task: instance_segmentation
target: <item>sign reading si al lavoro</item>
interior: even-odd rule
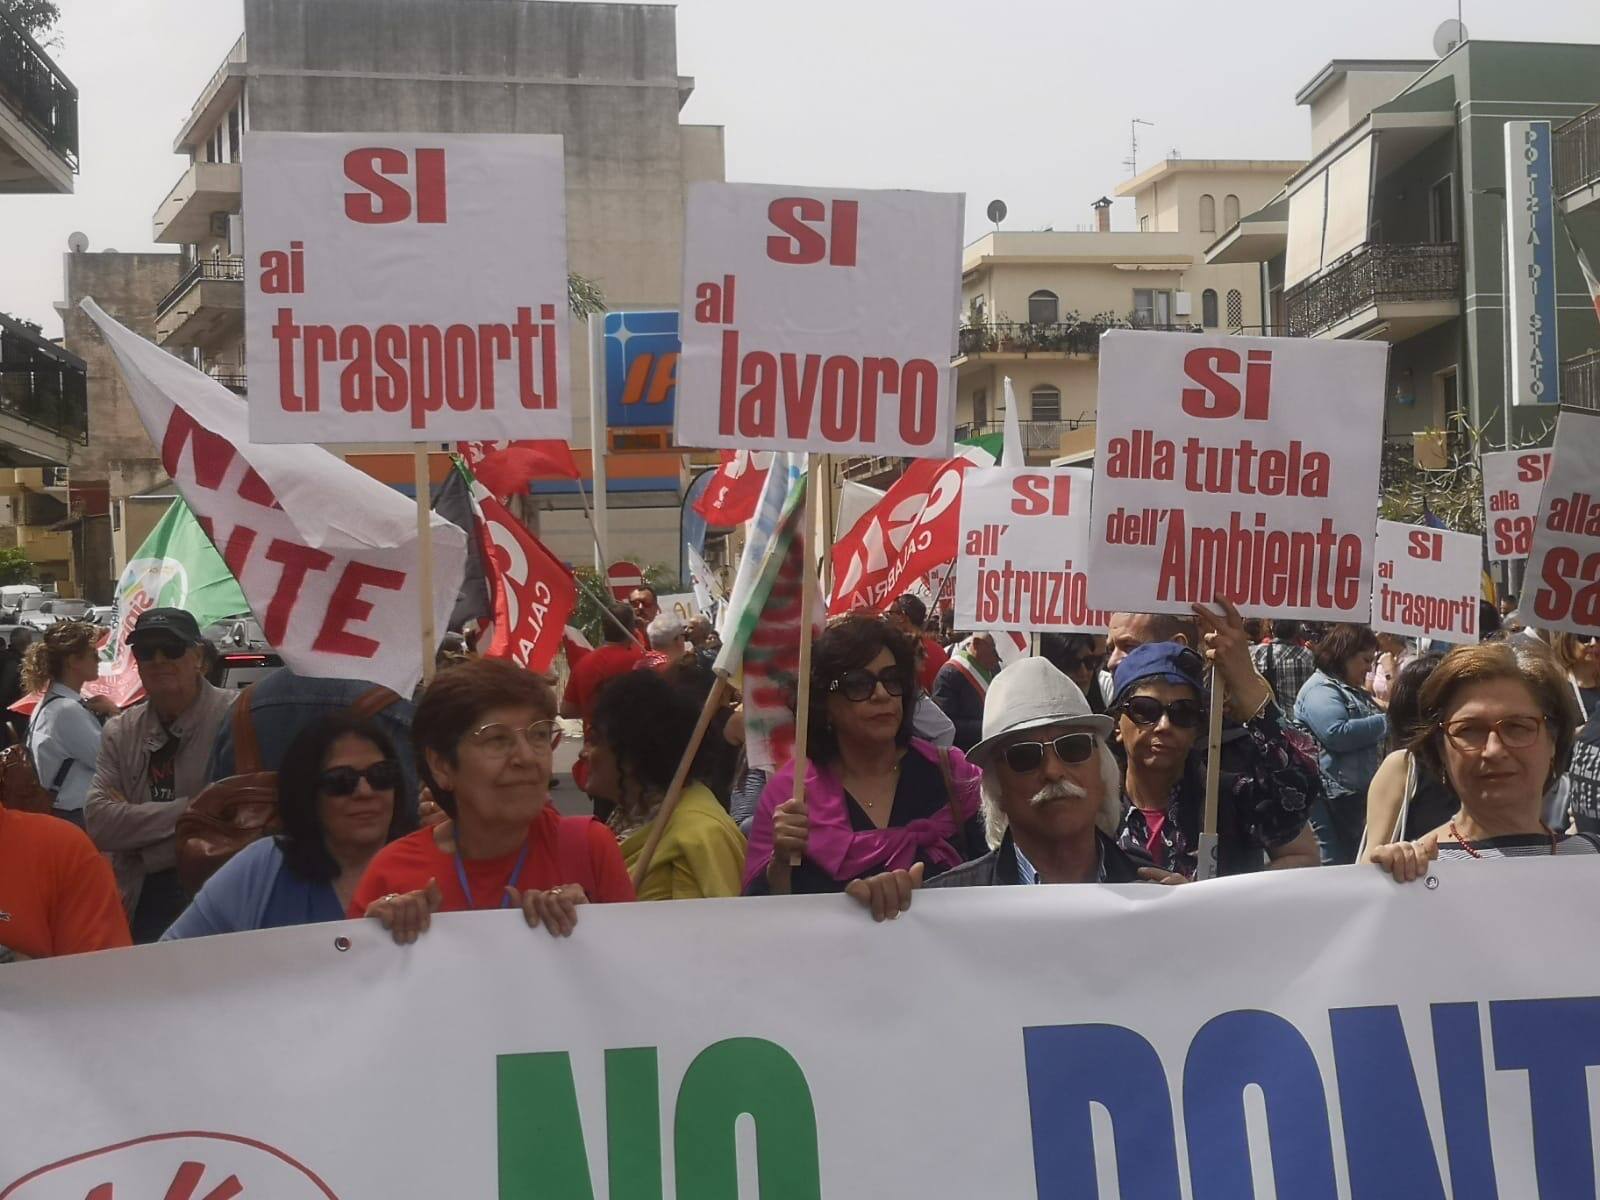
[[[1429,637],[1452,644],[1477,642],[1482,540],[1475,535],[1380,520],[1377,525],[1371,623],[1372,629],[1412,637]]]
[[[571,408],[567,383],[567,281],[562,139],[556,136],[500,135],[247,133],[244,157],[246,335],[251,437],[254,442],[399,442],[569,437]]]
[[[955,373],[950,364],[957,345],[963,196],[905,191],[851,191],[745,184],[692,184],[686,207],[681,382],[675,441],[686,446],[947,458],[951,450]]]
[[[1528,558],[1545,478],[1549,471],[1551,453],[1547,450],[1524,450],[1486,453],[1481,456],[1486,534],[1489,557],[1508,561]]]
[[[960,506],[960,536],[955,585],[955,623],[959,629],[1106,632],[1110,613],[1089,608],[1086,602],[1091,472],[1081,468],[1028,469],[999,467],[970,469],[964,477]]]
[[[1600,634],[1600,413],[1564,407],[1559,414],[1549,470],[1541,499],[1523,589],[1522,611],[1530,622],[1542,627],[1584,635]],[[1532,592],[1531,614],[1527,597]]]
[[[1371,594],[1373,514],[1377,501],[1386,346],[1378,343],[1114,331],[1101,339],[1097,438],[1088,603],[1110,611],[1180,612],[1223,594],[1233,599],[1246,614],[1366,622]]]

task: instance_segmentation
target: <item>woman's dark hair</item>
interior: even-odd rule
[[[598,690],[595,705],[585,731],[588,742],[606,745],[616,759],[620,779],[661,795],[668,789],[696,724],[697,712],[688,694],[653,670],[634,670],[611,678]],[[618,796],[619,807],[627,808]]]
[[[1273,635],[1275,641],[1286,643],[1296,642],[1302,634],[1302,623],[1292,619],[1281,619],[1273,618]]]
[[[1316,644],[1313,651],[1314,662],[1317,668],[1343,682],[1347,661],[1363,652],[1377,649],[1377,638],[1368,626],[1343,623],[1332,625]]]
[[[1424,721],[1421,709],[1421,693],[1424,685],[1435,669],[1443,660],[1444,654],[1433,653],[1421,656],[1406,663],[1396,676],[1391,687],[1388,710],[1389,728],[1389,751],[1404,748],[1423,727]]]
[[[454,765],[460,739],[481,724],[483,715],[494,708],[531,706],[543,720],[554,720],[557,713],[554,691],[542,678],[501,659],[473,659],[437,674],[424,692],[413,717],[412,736],[418,773],[442,809],[453,818],[456,814],[454,795],[438,786],[428,767],[426,752],[430,749]]]
[[[370,742],[385,758],[398,761],[395,745],[386,730],[377,721],[344,711],[321,716],[300,730],[287,749],[277,774],[279,812],[283,831],[276,839],[288,868],[301,878],[316,882],[331,882],[339,875],[339,866],[327,848],[318,807],[322,771],[335,742],[348,735]],[[403,774],[395,792],[394,809],[386,841],[391,842],[415,829],[414,806]]]
[[[850,671],[863,668],[882,651],[888,649],[901,678],[903,718],[895,740],[902,747],[910,743],[917,697],[915,670],[915,649],[910,639],[876,616],[856,614],[841,619],[829,626],[813,643],[808,754],[818,762],[836,761],[839,751],[837,737],[830,723],[827,706],[832,685]]]
[[[710,789],[724,807],[728,807],[733,782],[738,769],[741,747],[730,743],[726,737],[727,724],[734,713],[732,707],[725,701],[714,714],[691,767],[690,776]],[[715,671],[695,656],[689,656],[657,673],[685,698],[697,715],[702,710],[717,679]]]

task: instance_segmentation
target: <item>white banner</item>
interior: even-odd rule
[[[1225,593],[1248,615],[1367,622],[1371,592],[1373,513],[1377,500],[1387,346],[1381,343],[1113,330],[1101,338],[1089,604],[1109,611],[1182,612]]]
[[[1394,884],[1372,867],[1275,872],[1182,886],[1052,886],[921,893],[898,921],[878,926],[843,895],[587,907],[569,941],[528,929],[517,912],[441,915],[416,945],[400,948],[372,922],[290,928],[0,967],[0,1200],[499,1198],[646,1197],[710,1200],[1247,1197],[1571,1197],[1595,1195],[1588,1065],[1600,1056],[1600,959],[1589,952],[1600,871],[1591,859],[1564,859],[1436,866],[1437,888]]]
[[[1558,297],[1556,267],[1556,215],[1553,187],[1552,126],[1546,121],[1507,121],[1504,126],[1505,151],[1508,314],[1511,398],[1514,405],[1551,404],[1558,402],[1559,357],[1558,336]]]
[[[1551,459],[1541,500],[1519,606],[1526,620],[1544,628],[1592,636],[1600,633],[1600,413],[1564,407],[1559,413]]]
[[[563,148],[560,136],[396,133],[247,133],[243,160],[246,337],[251,436],[258,442],[406,442],[570,437],[572,404],[567,381],[568,322]]]
[[[1484,494],[1484,519],[1489,557],[1502,560],[1520,560],[1528,557],[1544,482],[1549,470],[1550,450],[1524,450],[1485,453],[1480,457]]]
[[[1377,522],[1371,620],[1373,630],[1411,637],[1427,637],[1453,644],[1475,643],[1478,639],[1482,540],[1476,535],[1382,520]]]
[[[135,407],[170,476],[236,578],[269,643],[302,675],[370,680],[409,697],[422,673],[416,503],[317,446],[255,445],[248,436],[245,403],[215,381],[118,324],[89,299],[82,305],[113,350]],[[435,629],[445,630],[465,571],[466,533],[436,513],[430,515],[433,556],[433,605]]]
[[[1086,602],[1092,471],[1080,468],[993,468],[973,468],[964,475],[960,504],[960,551],[957,557],[954,600],[955,626],[961,629],[1106,632],[1111,614],[1089,608]]]
[[[740,449],[789,449],[841,454],[949,457],[956,374],[949,364],[956,350],[964,199],[960,194],[822,189],[750,184],[696,183],[688,191],[684,245],[682,353],[675,429],[676,445]]]

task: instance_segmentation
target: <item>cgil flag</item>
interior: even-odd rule
[[[580,470],[567,442],[559,439],[529,439],[507,442],[459,442],[457,451],[477,480],[496,498],[524,492],[531,481],[545,479],[579,480]]]
[[[732,528],[749,520],[754,516],[762,494],[774,456],[773,452],[721,451],[722,461],[706,488],[694,505],[695,511],[703,517],[709,526],[720,528]]]
[[[475,497],[479,512],[477,536],[491,603],[492,631],[478,648],[485,657],[506,658],[535,673],[547,672],[563,644],[567,622],[576,606],[577,584],[571,572],[497,500],[485,493]]]
[[[972,458],[963,456],[944,461],[916,459],[881,499],[831,548],[835,588],[829,602],[829,614],[835,616],[858,610],[883,612],[894,598],[955,557],[959,535],[959,501],[964,473],[976,464]]]

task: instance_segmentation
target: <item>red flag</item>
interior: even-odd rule
[[[557,438],[508,442],[458,442],[458,452],[484,487],[498,498],[522,492],[531,480],[558,478],[578,480],[580,472],[568,443]]]
[[[722,463],[707,487],[693,507],[710,525],[720,528],[731,528],[754,517],[773,456],[770,452],[722,451]]]
[[[957,458],[945,461],[917,459],[876,505],[836,542],[832,551],[835,591],[829,602],[829,615],[838,615],[860,609],[881,613],[894,598],[937,567],[954,560],[959,536],[959,500],[964,472],[974,464],[966,458]]]
[[[491,596],[494,630],[489,646],[480,648],[485,657],[507,658],[538,674],[548,670],[565,637],[565,626],[576,604],[576,583],[569,570],[502,505],[488,496],[479,499],[481,517],[477,530]]]

